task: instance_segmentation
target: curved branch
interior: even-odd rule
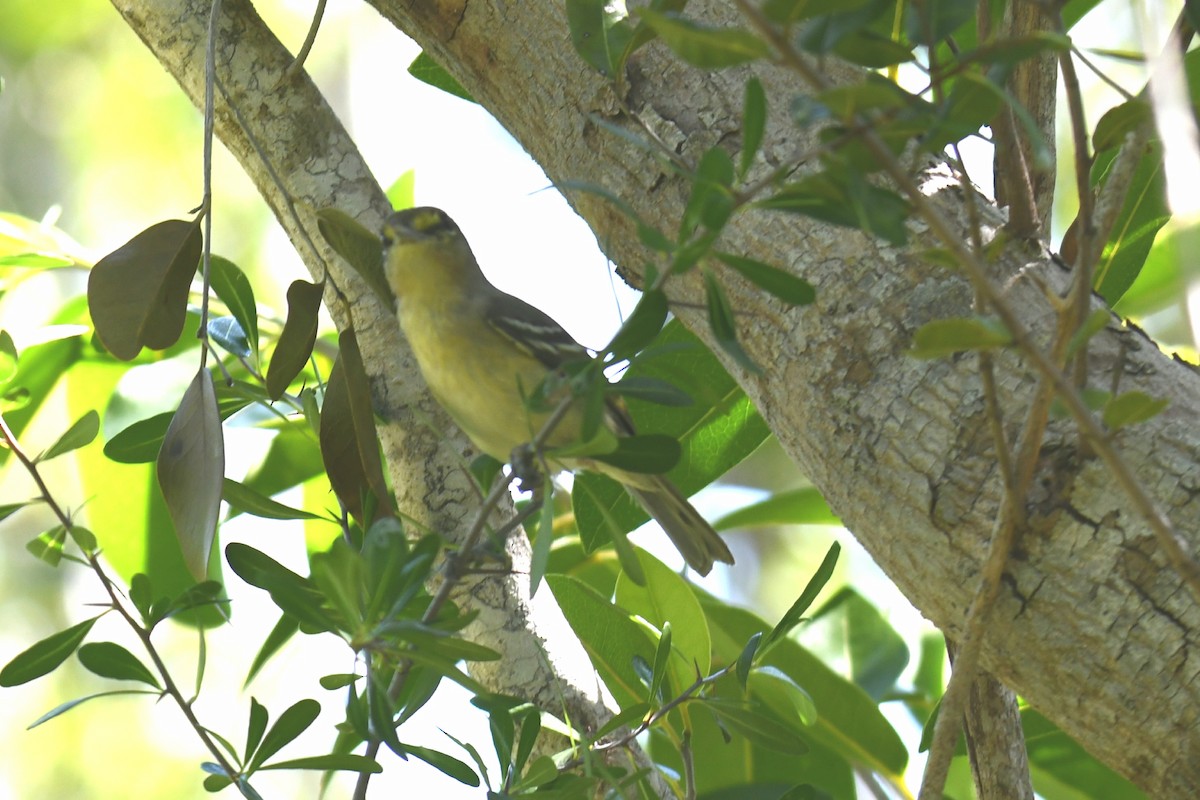
[[[464,440],[427,392],[393,316],[318,234],[316,210],[336,206],[370,228],[379,229],[391,207],[338,118],[306,74],[283,82],[293,58],[245,0],[226,0],[216,49],[217,87],[216,134],[239,161],[283,226],[313,276],[330,278],[326,302],[340,330],[353,323],[372,381],[376,406],[390,422],[380,430],[400,509],[420,527],[444,532],[452,540],[466,532],[478,500],[472,481],[462,468]],[[598,729],[610,716],[588,658],[547,590],[529,598],[528,541],[522,537],[511,537],[508,550],[514,568],[506,574],[465,578],[455,600],[481,612],[465,635],[503,654],[500,662],[481,662],[472,672],[491,691],[525,697],[583,731]],[[121,15],[198,106],[202,103],[207,0],[112,0]]]
[[[974,357],[925,363],[906,356],[913,331],[930,319],[971,315],[972,290],[965,280],[921,259],[926,249],[941,246],[922,225],[912,225],[910,245],[896,249],[852,232],[781,214],[761,212],[740,217],[727,231],[721,248],[791,268],[819,288],[816,306],[789,310],[728,275],[746,349],[766,371],[756,377],[728,363],[788,452],[913,603],[953,638],[963,633],[963,623],[1002,494]],[[1200,609],[1109,469],[1080,448],[1072,422],[1052,421],[1027,510],[1030,523],[988,626],[982,664],[1101,758],[1156,797],[1200,795],[1200,661],[1189,656],[1200,642]],[[589,121],[592,114],[623,125],[618,109],[626,107],[690,160],[717,142],[736,146],[746,69],[707,73],[681,64],[658,43],[641,49],[630,64],[626,96],[618,99],[573,53],[561,5],[483,0],[416,3],[370,0],[381,13],[413,37],[511,131],[557,184],[599,184],[631,203],[646,222],[673,230],[687,200],[686,183],[661,170],[652,156]],[[1114,324],[1090,342],[1087,380],[1105,388],[1119,372],[1122,387],[1169,399],[1167,413],[1111,439],[1123,460],[1194,552],[1200,536],[1195,499],[1200,492],[1200,374],[1164,356],[1146,336]],[[1015,243],[988,269],[1035,342],[1050,341],[1056,314],[1046,292],[1064,294],[1071,277],[1044,251]],[[760,175],[810,146],[783,113],[798,88],[792,75],[772,65],[752,67],[766,88],[772,111]],[[630,267],[647,261],[631,221],[593,197],[568,194],[616,263]],[[994,357],[998,391],[1008,419],[1021,420],[1036,390],[1037,376],[1014,352],[1004,351]],[[971,227],[957,181],[938,174],[914,175],[939,215],[967,241]],[[684,275],[672,300],[685,324],[712,343],[701,309],[702,286]],[[718,24],[732,19],[728,2],[692,0],[688,15]],[[861,74],[830,61],[823,70],[832,83],[860,80]],[[985,228],[997,231],[1005,220],[979,198]]]

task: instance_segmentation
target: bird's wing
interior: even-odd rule
[[[567,331],[547,314],[518,298],[498,292],[490,299],[486,312],[488,323],[498,332],[522,350],[543,364],[550,371],[568,362],[587,358],[589,354],[586,349],[575,341]]]

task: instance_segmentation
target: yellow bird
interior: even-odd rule
[[[547,314],[489,284],[459,227],[441,209],[422,207],[396,212],[383,225],[384,267],[390,288],[397,300],[397,315],[426,381],[436,399],[481,451],[501,461],[508,461],[514,449],[533,440],[552,412],[530,411],[526,398],[552,372],[567,362],[588,357],[587,351]],[[561,457],[553,465],[569,470],[592,469],[613,477],[658,521],[691,568],[703,575],[710,571],[714,561],[734,563],[727,545],[669,480],[660,475],[630,473],[583,458]],[[576,402],[544,442],[547,450],[580,444],[584,410]],[[610,402],[603,437],[633,435],[632,422],[619,404]]]

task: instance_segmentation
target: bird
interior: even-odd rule
[[[396,301],[397,318],[432,395],[481,452],[507,463],[517,449],[533,441],[554,409],[531,406],[527,399],[553,371],[591,356],[559,323],[534,306],[495,287],[486,279],[460,227],[442,209],[416,206],[389,215],[382,229],[384,275]],[[706,576],[716,561],[733,564],[733,556],[724,541],[671,481],[662,475],[634,473],[582,457],[561,456],[550,463],[557,469],[598,471],[613,478],[658,522],[691,569]],[[555,449],[578,452],[584,424],[583,402],[572,400],[558,423],[546,436],[543,445],[552,458]],[[616,437],[634,435],[633,423],[619,398],[606,401],[605,422],[597,435],[601,444],[616,444]]]

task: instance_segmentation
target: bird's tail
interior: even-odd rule
[[[670,481],[664,476],[638,476],[651,479],[636,486],[625,484],[625,488],[661,526],[690,567],[702,575],[708,575],[715,561],[732,564],[734,559],[726,544],[709,524]]]

